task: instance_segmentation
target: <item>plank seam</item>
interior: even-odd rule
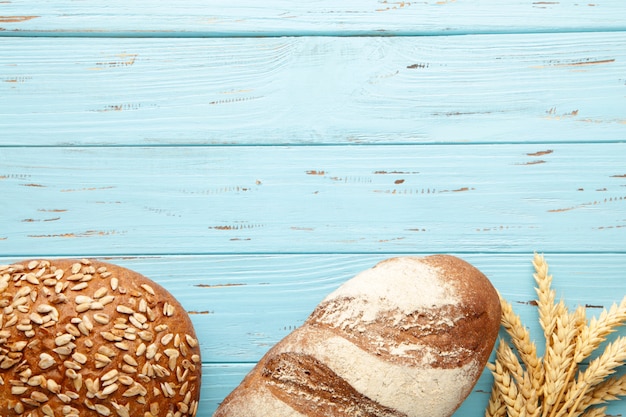
[[[297,32],[293,31],[275,32],[253,32],[249,31],[235,32],[229,32],[181,31],[177,32],[155,31],[119,31],[115,32],[103,31],[94,31],[34,30],[6,30],[0,31],[0,38],[30,37],[61,37],[84,38],[133,38],[137,39],[146,38],[246,38],[315,37],[415,37],[458,36],[478,35],[491,36],[495,35],[562,34],[609,33],[626,32],[626,27],[600,28],[586,27],[572,28],[532,29],[515,31],[500,29],[475,31],[461,30],[411,31],[385,31],[384,29],[343,32],[319,31],[306,30]]]

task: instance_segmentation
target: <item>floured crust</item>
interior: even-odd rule
[[[115,265],[89,260],[64,260],[33,260],[0,267],[0,400],[0,415],[5,416],[145,416],[190,417],[196,414],[200,392],[201,366],[199,346],[191,321],[179,302],[162,287],[140,274]]]
[[[224,400],[214,417],[255,417],[269,415],[276,417],[306,416],[311,417],[384,416],[388,417],[451,416],[467,396],[482,372],[496,339],[500,322],[500,304],[498,294],[485,276],[470,264],[452,256],[439,255],[424,258],[406,257],[388,259],[357,275],[325,298],[301,327],[284,338],[266,354],[235,391]],[[256,410],[245,405],[253,398],[257,404]]]

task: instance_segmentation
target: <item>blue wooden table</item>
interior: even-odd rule
[[[8,0],[0,3],[0,264],[35,257],[94,257],[135,269],[167,287],[187,308],[199,334],[203,358],[203,386],[199,416],[208,417],[266,350],[300,324],[324,296],[359,271],[393,255],[444,253],[457,254],[480,268],[515,307],[540,343],[531,265],[534,251],[545,253],[559,294],[572,306],[587,305],[591,317],[626,295],[626,3],[620,0],[560,1],[507,0],[410,2],[386,0],[251,1],[165,0],[128,1]],[[455,416],[482,416],[492,381],[487,371]],[[626,404],[617,402],[608,409],[612,415],[626,414]]]

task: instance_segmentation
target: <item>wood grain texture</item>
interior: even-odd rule
[[[411,2],[384,0],[307,1],[195,0],[97,1],[0,0],[0,264],[35,257],[97,257],[141,272],[174,293],[192,317],[202,347],[204,377],[198,417],[208,417],[268,349],[302,323],[321,299],[355,274],[388,257],[405,254],[452,253],[481,268],[522,317],[543,352],[534,299],[531,259],[534,251],[545,252],[558,294],[573,307],[582,303],[593,317],[626,294],[626,3],[622,1],[438,0]],[[486,371],[455,417],[482,417],[492,380]],[[610,405],[609,416],[626,415],[624,401]]]
[[[422,252],[457,250],[463,252],[531,252],[537,249],[567,252],[623,252],[626,235],[626,143],[607,144],[591,144],[391,146],[218,147],[4,148],[0,154],[0,185],[4,199],[12,203],[0,205],[0,216],[6,225],[0,233],[0,251],[5,254],[70,255],[76,253],[94,255],[215,253]]]
[[[18,35],[89,36],[241,36],[320,35],[336,34],[351,35],[412,35],[531,32],[623,30],[626,26],[623,1],[617,0],[603,0],[584,2],[574,0],[544,1],[511,0],[504,2],[496,0],[473,2],[450,0],[405,1],[390,0],[302,1],[274,0],[262,2],[251,0],[235,0],[227,2],[212,0],[180,0],[174,3],[163,0],[132,2],[117,0],[107,1],[106,6],[95,0],[72,1],[68,0],[58,1],[48,0],[38,1],[35,8],[30,0],[12,0],[0,3],[0,36]]]
[[[0,38],[0,143],[14,146],[260,144],[474,143],[620,141],[626,136],[626,32],[601,33],[416,37],[335,37],[171,39]]]

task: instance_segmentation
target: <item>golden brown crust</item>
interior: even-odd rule
[[[60,260],[31,260],[0,267],[0,416],[35,416],[153,416],[182,417],[195,415],[199,398],[201,374],[200,350],[191,321],[179,302],[162,287],[142,275],[122,267],[97,261],[64,259]]]
[[[463,301],[461,307],[463,314],[468,320],[460,322],[460,326],[452,332],[452,337],[443,345],[461,344],[473,350],[475,355],[481,363],[486,363],[491,353],[500,328],[501,312],[501,306],[498,293],[486,276],[472,265],[456,257],[448,255],[433,255],[423,258],[424,262],[434,267],[439,268],[449,281],[454,283]]]

